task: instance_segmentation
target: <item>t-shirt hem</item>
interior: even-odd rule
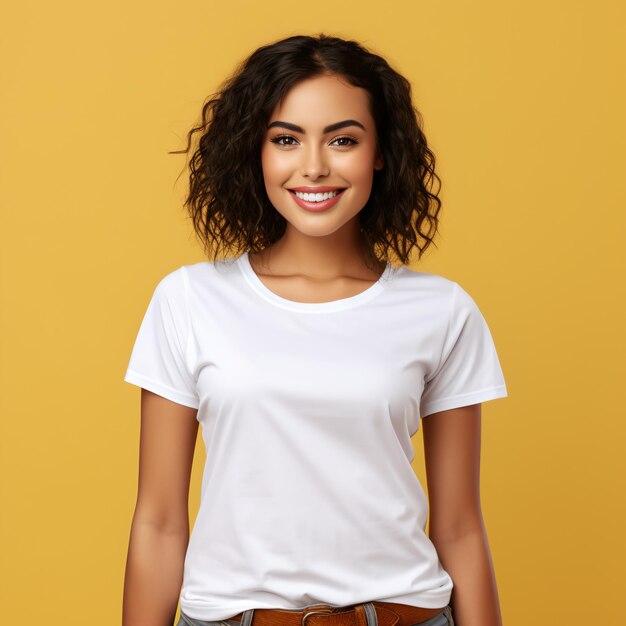
[[[452,587],[446,587],[446,591],[441,591],[437,590],[424,593],[413,593],[405,595],[386,598],[374,598],[369,601],[373,602],[385,602],[405,604],[418,607],[431,609],[444,608],[450,603]],[[302,610],[291,607],[264,606],[260,603],[246,603],[238,605],[229,609],[223,608],[217,612],[213,611],[203,612],[202,608],[197,606],[191,605],[180,600],[180,607],[181,611],[191,618],[203,621],[222,621],[226,622],[233,616],[252,608],[284,608],[288,610]],[[224,610],[228,611],[224,616]],[[367,600],[361,602],[367,602]]]
[[[126,373],[124,380],[125,381],[143,388],[172,401],[194,409],[199,409],[199,402],[196,398],[172,388],[159,382],[149,379],[142,375],[134,371],[129,369]]]
[[[447,398],[438,399],[424,404],[419,415],[423,418],[433,413],[487,401],[499,398],[509,397],[505,384],[496,386],[458,395]]]
[[[452,588],[447,586],[445,591],[428,592],[423,594],[414,593],[401,596],[395,596],[391,598],[386,598],[374,599],[373,602],[380,601],[385,602],[405,604],[418,607],[431,609],[444,608],[450,603]]]

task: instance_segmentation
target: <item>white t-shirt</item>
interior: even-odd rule
[[[180,608],[192,618],[219,621],[250,608],[300,609],[318,603],[339,606],[377,600],[434,608],[447,606],[453,585],[425,531],[428,509],[426,495],[411,465],[414,455],[411,439],[423,418],[431,413],[508,396],[504,378],[487,323],[471,297],[457,283],[438,275],[389,264],[378,281],[358,295],[325,303],[300,303],[278,296],[262,283],[245,253],[234,260],[188,264],[166,275],[157,285],[138,332],[124,380],[198,411],[206,453],[199,509],[186,554]]]

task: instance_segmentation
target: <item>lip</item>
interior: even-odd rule
[[[289,193],[299,207],[308,211],[317,212],[323,211],[332,207],[340,200],[345,189],[337,188],[317,188],[317,192],[322,193],[321,189],[325,189],[329,191],[340,190],[334,197],[318,202],[309,202],[297,197],[295,190],[288,189]],[[309,191],[303,193],[313,193],[315,192]],[[296,189],[300,191],[301,187]]]

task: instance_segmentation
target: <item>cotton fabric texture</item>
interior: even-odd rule
[[[341,606],[378,599],[437,609],[449,603],[453,585],[425,531],[428,509],[427,497],[411,465],[414,455],[411,440],[423,419],[431,413],[508,396],[505,381],[489,327],[472,297],[456,282],[438,275],[389,264],[378,281],[356,296],[323,303],[294,302],[275,294],[259,279],[245,253],[234,259],[185,265],[164,276],[156,286],[139,329],[124,380],[196,410],[206,450],[200,505],[186,553],[180,605],[186,616],[205,621],[221,621],[250,608],[298,609],[320,603]]]

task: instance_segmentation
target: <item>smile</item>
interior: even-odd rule
[[[300,208],[310,211],[323,211],[335,205],[340,199],[345,189],[336,189],[338,190],[327,191],[320,193],[306,193],[292,190],[288,190],[291,196]]]
[[[335,191],[320,193],[305,193],[297,191],[294,192],[297,197],[303,200],[310,202],[320,202],[336,196],[341,190],[337,190]]]

